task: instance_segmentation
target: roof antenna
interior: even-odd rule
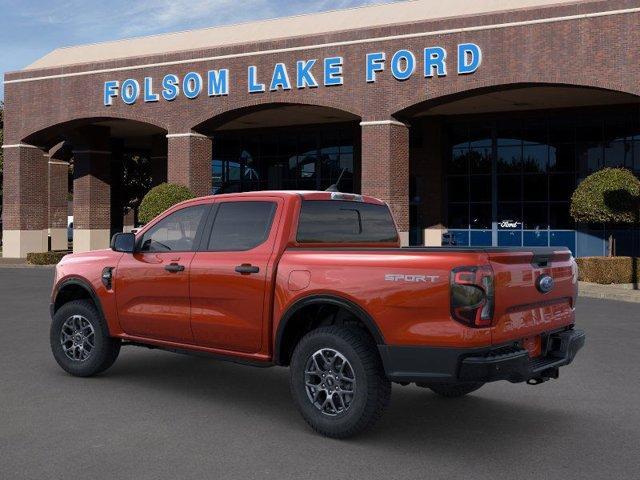
[[[340,175],[335,183],[328,187],[325,191],[328,192],[339,192],[339,188],[338,188],[344,174],[347,169],[343,168]]]

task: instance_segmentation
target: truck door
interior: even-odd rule
[[[266,196],[216,201],[208,234],[203,238],[202,247],[196,254],[192,263],[190,280],[191,300],[191,323],[196,345],[231,351],[253,353],[258,352],[262,345],[264,306],[269,304],[269,294],[266,290],[271,268],[271,264],[282,206],[281,199]]]
[[[137,245],[137,252],[123,256],[116,269],[116,297],[120,324],[124,331],[130,335],[183,343],[192,343],[193,337],[190,326],[190,311],[189,284],[190,266],[205,225],[207,214],[211,207],[211,203],[187,207],[178,210],[161,219],[143,234]]]

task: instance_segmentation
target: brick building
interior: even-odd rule
[[[123,152],[139,152],[152,159],[154,184],[165,181],[187,185],[198,195],[257,189],[324,189],[342,176],[340,190],[371,194],[389,202],[406,243],[439,245],[443,237],[462,245],[567,245],[578,255],[603,254],[608,233],[600,225],[575,225],[569,217],[569,197],[578,180],[607,164],[640,170],[640,62],[635,59],[640,41],[640,3],[636,1],[515,0],[447,1],[416,0],[396,3],[54,50],[23,70],[5,75],[5,159],[3,219],[5,257],[23,257],[26,253],[66,247],[67,162],[73,160],[74,251],[107,247],[111,234],[123,227],[118,191]],[[634,231],[617,231],[620,253],[632,251],[638,242]]]

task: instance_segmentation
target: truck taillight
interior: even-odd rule
[[[492,268],[488,265],[484,266],[459,267],[452,270],[450,278],[451,302],[451,314],[454,319],[468,326],[475,327],[487,327],[491,325],[493,320],[495,294],[494,287],[494,277]]]

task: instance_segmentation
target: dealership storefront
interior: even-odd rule
[[[421,0],[57,50],[23,70],[6,75],[3,222],[3,257],[23,257],[27,252],[66,248],[67,171],[73,166],[74,251],[107,247],[110,235],[124,227],[119,192],[124,156],[133,152],[151,159],[153,183],[170,182],[186,185],[199,195],[270,189],[324,189],[340,179],[340,190],[374,195],[389,202],[406,244],[439,245],[444,242],[475,246],[568,246],[577,255],[603,255],[610,230],[615,230],[618,253],[638,253],[638,233],[625,227],[574,224],[569,214],[569,197],[579,181],[604,166],[622,166],[640,173],[640,70],[633,54],[640,42],[640,9],[633,1],[590,1],[528,0],[513,2],[513,10],[504,11],[505,1],[466,2],[457,0],[435,7],[430,1]]]

